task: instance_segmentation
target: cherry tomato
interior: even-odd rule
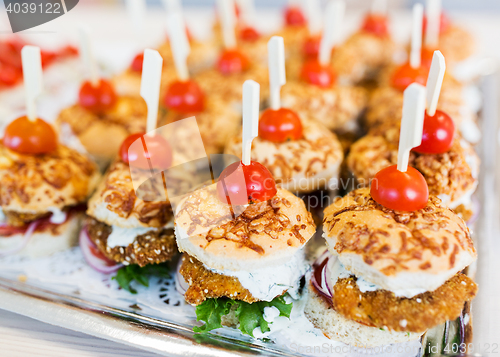
[[[132,167],[143,169],[150,169],[150,166],[156,169],[160,169],[164,170],[170,167],[172,163],[172,151],[170,146],[164,138],[158,135],[151,136],[140,133],[136,133],[129,136],[124,140],[120,148],[119,153],[122,161]],[[142,138],[144,139],[139,143],[133,143]],[[147,146],[145,151],[144,144]]]
[[[318,57],[319,49],[321,40],[321,36],[310,36],[304,41],[302,49],[303,54],[305,58],[309,59]]]
[[[301,121],[297,114],[292,110],[284,108],[277,109],[279,110],[268,109],[261,115],[259,122],[259,136],[263,139],[278,143],[290,140],[297,140],[302,138],[303,132]]]
[[[3,140],[3,144],[8,148],[14,151],[25,154],[44,154],[56,150],[57,146],[57,136],[52,126],[43,120],[38,118],[33,122],[29,120],[25,115],[13,121],[6,127]]]
[[[389,35],[388,28],[387,17],[382,15],[372,14],[368,14],[365,18],[361,29],[365,32],[375,35],[379,37],[386,37]]]
[[[415,68],[411,67],[409,63],[406,63],[395,70],[391,78],[391,83],[393,87],[401,91],[403,91],[411,84],[416,82],[425,86],[427,81],[428,74],[429,68],[422,66]]]
[[[440,33],[442,33],[448,30],[451,24],[451,22],[444,12],[441,12],[440,21]],[[425,33],[427,25],[427,20],[426,16],[424,16],[423,21],[423,33],[425,36]]]
[[[130,69],[135,72],[142,73],[143,62],[144,58],[144,54],[141,52],[135,56],[130,66]]]
[[[217,63],[217,67],[220,72],[224,75],[229,75],[244,72],[250,68],[250,62],[246,56],[238,50],[234,49],[228,49],[223,52],[219,58]]]
[[[427,154],[438,154],[447,152],[451,148],[453,141],[455,130],[455,126],[453,121],[449,115],[437,109],[434,116],[429,116],[426,111],[424,120],[422,141],[421,145],[413,149],[416,152]]]
[[[95,86],[89,81],[85,81],[80,89],[79,96],[79,101],[80,105],[88,110],[98,114],[102,113],[109,109],[113,107],[116,102],[117,98],[115,91],[112,85],[108,80],[100,79],[98,84]]]
[[[258,162],[251,161],[250,165],[245,165],[241,162],[236,162],[228,166],[221,174],[217,183],[217,194],[221,202],[227,203],[233,205],[245,205],[251,203],[262,202],[270,199],[276,195],[277,191],[275,182],[271,174],[267,168]]]
[[[240,30],[239,34],[239,38],[244,41],[250,42],[254,42],[258,40],[261,36],[259,32],[254,28],[249,26],[247,26]]]
[[[305,17],[300,7],[296,6],[290,6],[285,9],[284,17],[285,15],[285,21],[287,26],[295,26],[293,27],[305,26],[307,22]]]
[[[430,49],[426,47],[423,47],[421,51],[421,65],[422,67],[430,69],[432,62],[432,60],[434,53],[436,49]]]
[[[168,88],[164,99],[164,103],[167,108],[183,114],[193,114],[201,112],[204,110],[205,101],[203,92],[197,83],[191,80],[186,81],[173,81]]]
[[[401,172],[397,169],[397,165],[393,165],[379,171],[375,176],[371,184],[370,192],[372,197],[375,201],[383,206],[393,210],[404,211],[414,211],[424,208],[427,204],[429,195],[427,183],[421,173],[412,167],[408,167],[407,172]]]
[[[331,87],[336,79],[332,69],[328,66],[324,66],[320,64],[318,60],[314,59],[305,62],[301,70],[300,76],[302,80],[306,81],[308,83],[324,88]]]

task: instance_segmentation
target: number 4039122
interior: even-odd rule
[[[7,13],[17,13],[15,14],[24,13],[24,14],[31,13],[39,13],[52,14],[50,13],[57,14],[62,12],[62,8],[60,3],[52,3],[48,2],[44,3],[33,3],[26,2],[24,3],[8,3],[6,10]]]

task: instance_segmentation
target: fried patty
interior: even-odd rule
[[[227,297],[234,300],[241,300],[250,303],[260,301],[252,296],[248,290],[243,287],[237,278],[215,273],[205,268],[201,262],[187,254],[183,254],[182,259],[182,263],[180,269],[180,273],[188,283],[189,287],[184,296],[186,301],[193,305],[199,305],[209,298]]]
[[[36,220],[50,216],[52,212],[36,213],[24,213],[4,210],[3,212],[5,216],[6,223],[10,226],[15,227],[22,227]]]
[[[158,264],[170,260],[177,252],[173,228],[157,229],[152,228],[150,232],[137,236],[133,243],[125,247],[119,247],[109,248],[107,245],[107,240],[112,231],[112,227],[87,216],[86,225],[89,237],[95,243],[98,248],[108,259],[128,265],[131,264],[136,264],[142,267],[149,264]]]
[[[411,298],[398,298],[392,292],[385,290],[379,290],[363,293],[359,290],[355,277],[339,279],[335,285],[332,301],[334,309],[345,317],[366,325],[403,332],[422,332],[446,321],[455,319],[460,315],[465,303],[472,300],[477,292],[477,285],[469,278],[463,274],[459,273],[434,291],[420,294]]]

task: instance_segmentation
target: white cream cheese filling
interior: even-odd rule
[[[338,279],[347,278],[354,274],[345,269],[343,265],[337,257],[333,256],[329,260],[327,264],[327,268],[330,274],[330,283],[332,288],[336,283]],[[411,298],[427,291],[425,289],[415,288],[404,288],[406,289],[391,290],[395,295],[397,297]],[[379,286],[365,280],[361,277],[357,277],[356,283],[357,283],[359,289],[362,293],[379,290],[384,290]]]
[[[169,228],[173,228],[173,223],[170,223],[162,228],[146,227],[126,228],[114,225],[112,226],[112,230],[111,234],[107,237],[107,245],[109,248],[122,247],[126,247],[134,242],[138,236],[142,235],[148,232],[155,231],[159,229]]]
[[[282,265],[265,267],[250,272],[246,271],[235,271],[211,269],[211,268],[204,266],[209,270],[215,273],[223,275],[230,276],[237,278],[242,286],[250,292],[253,297],[262,301],[270,301],[287,291],[293,299],[297,299],[299,294],[300,282],[301,279],[309,268],[305,261],[304,249],[301,249],[291,257],[289,261]]]

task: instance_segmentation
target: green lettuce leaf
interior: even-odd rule
[[[267,307],[276,307],[279,311],[281,316],[289,318],[294,303],[286,303],[283,295],[279,296],[269,302],[263,301],[248,303],[243,301],[233,300],[226,298],[214,298],[208,299],[196,307],[197,320],[206,323],[202,326],[193,328],[194,332],[203,333],[222,327],[221,321],[222,317],[228,314],[233,306],[236,305],[236,316],[239,322],[239,328],[242,333],[253,337],[253,331],[256,327],[260,327],[262,333],[270,331],[269,324],[264,318],[264,309]]]
[[[148,287],[149,285],[149,277],[152,276],[164,277],[166,278],[170,277],[168,264],[154,264],[152,265],[147,265],[143,267],[136,265],[131,265],[125,266],[118,270],[116,274],[112,279],[117,281],[120,287],[129,292],[133,294],[137,294],[137,290],[130,284],[134,281],[143,286]]]

